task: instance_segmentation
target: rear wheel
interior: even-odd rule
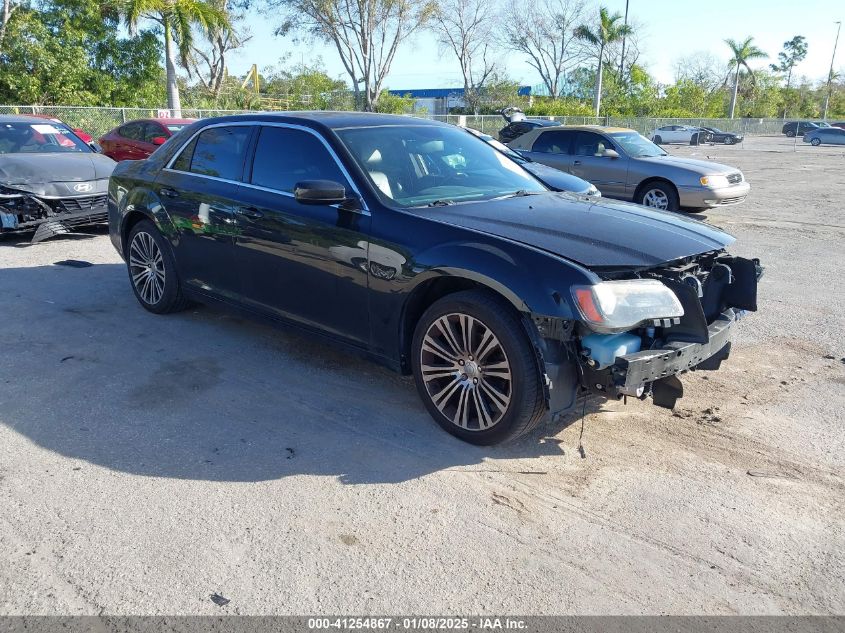
[[[725,145],[730,145],[734,144],[735,141],[733,137],[728,136],[726,137],[725,137],[723,142],[724,142]]]
[[[821,143],[820,139],[816,138],[812,138],[814,139],[811,139],[811,145],[815,146],[819,146]]]
[[[148,220],[142,220],[133,227],[128,237],[126,251],[127,267],[131,284],[136,297],[143,307],[152,312],[160,314],[179,311],[185,308],[188,303],[183,294],[173,258],[166,241],[152,222]]]
[[[658,145],[662,144],[662,137],[659,135],[655,135],[653,138],[653,142]]]
[[[642,186],[635,201],[644,206],[669,211],[677,211],[679,208],[679,198],[676,190],[670,183],[662,181],[653,181]]]
[[[448,295],[433,304],[422,316],[416,328],[412,346],[413,371],[418,392],[430,414],[443,429],[461,439],[474,444],[489,445],[518,437],[535,427],[545,414],[545,401],[541,379],[532,347],[513,308],[495,296],[483,291],[471,290]]]
[[[788,130],[786,133],[786,136],[792,138],[790,137],[795,137],[796,133],[796,132],[792,130]]]

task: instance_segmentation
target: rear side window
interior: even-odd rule
[[[532,147],[532,151],[543,153],[570,154],[570,146],[573,133],[569,131],[549,131],[541,134],[535,141]]]
[[[135,140],[141,140],[143,136],[143,123],[130,123],[119,128],[119,135],[125,138]]]
[[[229,180],[241,180],[245,156],[252,129],[250,126],[212,127],[200,133],[196,140],[189,172]]]
[[[297,183],[304,180],[330,180],[338,182],[348,187],[347,181],[333,157],[319,139],[310,133],[295,129],[280,127],[262,127],[256,147],[250,183],[278,191],[292,193]]]

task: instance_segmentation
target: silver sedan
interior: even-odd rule
[[[740,203],[747,197],[750,187],[741,171],[733,167],[709,161],[672,156],[634,130],[595,126],[560,126],[535,129],[512,141],[509,146],[535,161],[578,176],[594,184],[605,196],[632,201],[648,206],[668,210],[705,208]]]

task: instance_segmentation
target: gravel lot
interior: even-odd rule
[[[841,268],[845,235],[845,155],[842,148],[790,148],[784,139],[751,140],[742,147],[672,148],[672,153],[711,157],[741,167],[754,188],[747,203],[706,213],[706,219],[738,236],[735,253],[760,257],[768,268],[761,284],[761,311],[741,321],[734,354],[719,372],[684,377],[686,395],[674,413],[641,402],[611,404],[588,414],[584,426],[585,458],[577,452],[581,423],[550,425],[517,444],[484,450],[448,437],[429,419],[409,379],[294,334],[258,325],[206,308],[161,318],[144,312],[132,296],[123,266],[104,233],[55,239],[36,246],[8,239],[0,242],[0,614],[283,614],[287,613],[750,614],[845,614],[845,485],[842,474],[845,461],[845,287]],[[66,258],[90,261],[88,268],[55,266]],[[214,592],[232,600],[222,608],[209,599]]]

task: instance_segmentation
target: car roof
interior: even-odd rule
[[[582,131],[599,132],[608,134],[621,133],[636,133],[636,131],[628,128],[616,127],[608,127],[596,125],[558,125],[554,127],[539,127],[525,133],[509,143],[509,146],[521,149],[530,149],[534,141],[539,135],[553,131],[559,130],[572,131]]]
[[[261,112],[229,115],[199,120],[202,127],[211,124],[246,122],[275,122],[298,123],[312,127],[322,127],[332,129],[339,129],[395,125],[442,126],[453,127],[446,123],[407,115],[401,115],[346,111],[286,111],[282,112]]]

